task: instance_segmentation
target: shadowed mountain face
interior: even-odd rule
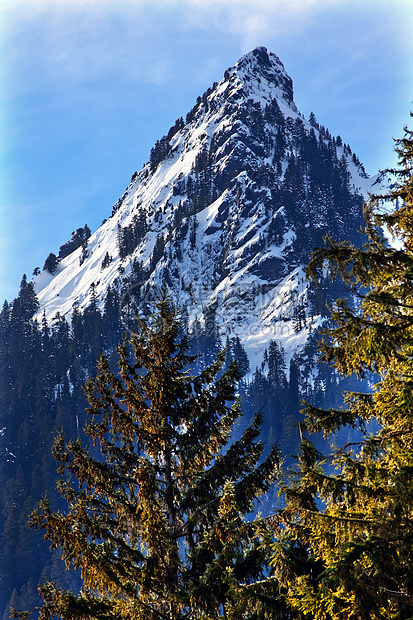
[[[199,365],[209,361],[220,347],[226,345],[228,357],[239,357],[247,379],[239,386],[246,417],[259,408],[264,409],[266,437],[292,450],[297,438],[296,424],[302,396],[317,404],[333,404],[343,389],[334,375],[316,365],[315,331],[326,315],[325,302],[336,297],[339,289],[326,282],[316,290],[305,281],[304,270],[314,247],[322,245],[325,234],[341,239],[355,239],[362,224],[362,201],[376,179],[369,179],[356,156],[340,137],[333,138],[311,113],[308,123],[294,104],[292,82],[279,58],[261,46],[245,56],[198,99],[196,105],[156,143],[144,168],[133,174],[130,184],[100,228],[92,235],[87,226],[80,228],[62,248],[52,248],[44,270],[30,282],[23,278],[19,297],[0,313],[0,487],[2,495],[0,522],[0,616],[9,603],[24,609],[36,604],[36,584],[51,578],[68,587],[76,587],[76,577],[66,573],[38,534],[27,529],[27,514],[46,489],[56,506],[59,500],[54,491],[55,465],[49,453],[55,430],[64,427],[67,437],[76,437],[83,423],[85,404],[81,388],[87,376],[95,373],[96,360],[104,348],[111,356],[123,333],[133,326],[133,314],[144,312],[156,289],[165,283],[181,309],[185,326],[193,335],[193,350],[200,354]]]

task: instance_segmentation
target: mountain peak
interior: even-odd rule
[[[246,83],[253,82],[258,82],[261,86],[261,90],[267,90],[264,85],[267,83],[274,97],[273,89],[275,87],[279,89],[281,95],[289,105],[293,105],[293,82],[286,70],[283,64],[277,55],[271,52],[269,53],[266,47],[260,46],[244,55],[230,71],[238,75],[242,82]]]
[[[100,228],[69,254],[59,251],[59,264],[53,274],[46,269],[35,278],[35,287],[41,306],[38,318],[71,315],[74,307],[83,313],[92,303],[103,309],[110,291],[115,290],[120,303],[119,311],[126,322],[131,305],[145,303],[159,284],[164,282],[187,315],[190,326],[211,324],[215,333],[232,338],[238,336],[247,350],[253,368],[262,362],[264,344],[270,339],[279,339],[290,358],[316,323],[319,307],[312,309],[303,269],[313,248],[322,244],[323,235],[330,231],[338,238],[350,239],[352,231],[358,230],[362,221],[362,187],[369,192],[370,186],[349,149],[334,140],[327,131],[307,123],[294,104],[292,81],[279,58],[264,47],[257,47],[226,71],[223,79],[209,88],[188,113],[185,120],[181,117],[151,151],[150,160],[139,173],[134,174],[128,187]]]
[[[271,67],[275,58],[277,64],[281,65],[284,69],[284,67],[279,58],[275,54],[271,53],[269,55],[267,48],[263,46],[259,46],[254,49],[246,54],[238,61],[238,65],[244,64],[248,62],[257,64],[259,66],[264,66]]]

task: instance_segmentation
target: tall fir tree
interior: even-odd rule
[[[40,610],[40,618],[91,619],[166,620],[235,618],[262,619],[279,617],[277,588],[272,582],[260,586],[260,582],[268,573],[268,532],[259,520],[249,521],[243,516],[253,511],[255,501],[269,489],[279,469],[279,451],[275,446],[266,459],[262,459],[263,446],[259,440],[262,419],[259,414],[237,440],[230,436],[241,414],[239,403],[234,398],[240,371],[234,363],[223,373],[224,353],[195,377],[186,369],[195,359],[188,355],[189,341],[181,332],[179,318],[168,297],[163,294],[151,319],[139,321],[139,331],[119,348],[119,376],[112,373],[105,355],[99,360],[97,379],[87,381],[90,420],[85,427],[87,442],[71,441],[66,444],[62,434],[57,437],[53,453],[61,464],[59,490],[68,503],[67,513],[53,512],[48,500],[44,499],[31,515],[31,524],[43,529],[53,548],[60,548],[66,564],[82,571],[83,588],[79,594],[57,589],[51,582],[40,588],[45,603]]]
[[[274,549],[272,563],[291,609],[301,617],[317,620],[407,620],[413,616],[413,289],[413,132],[405,128],[405,137],[395,142],[400,164],[392,173],[396,179],[388,193],[371,197],[365,208],[367,242],[360,248],[328,239],[326,248],[316,251],[307,271],[316,279],[327,269],[333,277],[340,276],[350,288],[349,300],[339,299],[332,310],[333,325],[323,346],[323,360],[332,363],[343,376],[375,374],[378,380],[371,393],[348,393],[346,409],[325,411],[307,406],[307,429],[312,432],[321,432],[334,443],[340,429],[353,429],[353,437],[324,458],[304,436],[297,468],[292,481],[284,486],[287,506],[278,514],[281,536]],[[384,225],[395,238],[398,244],[389,244],[383,233]],[[394,209],[389,213],[389,202],[393,202]]]

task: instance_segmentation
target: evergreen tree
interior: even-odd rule
[[[24,273],[20,284],[20,288],[18,296],[13,302],[12,313],[13,318],[20,323],[29,321],[37,311],[39,308],[39,303],[34,288],[33,282],[28,282],[26,274]]]
[[[89,256],[88,243],[88,238],[84,238],[81,245],[82,249],[82,251],[79,260],[79,264],[82,265]]]
[[[250,366],[248,357],[246,352],[238,336],[237,336],[230,339],[226,347],[227,351],[227,356],[231,361],[234,360],[238,365],[243,377],[249,370]]]
[[[400,165],[393,172],[397,180],[387,194],[372,197],[365,209],[367,242],[360,248],[328,239],[326,249],[316,251],[308,269],[315,279],[327,268],[333,278],[339,274],[351,289],[350,302],[339,298],[332,311],[333,325],[323,346],[323,359],[333,364],[343,376],[377,373],[379,380],[371,393],[347,393],[347,409],[325,411],[311,406],[307,406],[307,426],[309,431],[322,433],[334,442],[338,429],[353,429],[351,438],[325,459],[306,437],[302,441],[298,467],[292,482],[284,488],[287,504],[279,516],[282,527],[282,535],[274,550],[273,565],[282,582],[289,605],[304,618],[319,620],[371,620],[408,619],[413,615],[413,411],[413,133],[405,127],[405,136],[395,143]],[[396,247],[390,246],[381,231],[384,224],[400,243]],[[382,205],[394,201],[394,210],[390,213]]]
[[[180,620],[186,618],[246,618],[251,619],[278,618],[276,590],[272,582],[262,586],[258,583],[268,572],[267,534],[260,520],[249,522],[242,516],[251,512],[257,499],[269,489],[279,466],[279,450],[274,446],[266,460],[261,459],[263,448],[258,439],[262,420],[259,414],[238,440],[230,442],[230,434],[241,413],[238,401],[231,406],[240,372],[234,363],[223,373],[224,354],[197,376],[191,377],[186,369],[195,358],[188,355],[189,342],[181,333],[179,318],[164,293],[157,304],[157,313],[147,321],[139,320],[139,331],[118,349],[120,376],[113,375],[105,355],[99,360],[97,379],[87,381],[90,421],[84,429],[91,442],[83,445],[79,439],[66,444],[61,433],[56,440],[53,453],[61,464],[59,490],[68,503],[67,513],[53,512],[46,498],[31,515],[31,524],[43,529],[53,548],[60,547],[66,564],[81,569],[84,587],[79,596],[57,588],[50,583],[40,588],[44,602],[39,618],[111,618]],[[65,474],[76,476],[78,483],[74,484]]]
[[[269,345],[267,354],[268,364],[268,380],[272,387],[273,395],[286,390],[287,384],[286,374],[285,353],[284,348],[274,340],[271,340]]]
[[[59,259],[55,254],[51,252],[47,257],[44,264],[43,269],[43,270],[47,270],[50,274],[54,275],[56,271],[59,264]]]
[[[112,261],[112,257],[110,256],[108,252],[106,252],[101,264],[101,270],[105,269],[109,266]]]

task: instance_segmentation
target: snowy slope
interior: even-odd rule
[[[320,323],[320,311],[312,302],[308,285],[305,280],[304,267],[313,248],[327,231],[346,238],[360,225],[362,196],[366,196],[376,178],[370,179],[349,148],[313,121],[311,125],[302,116],[294,103],[292,81],[278,57],[263,48],[258,48],[245,56],[201,97],[195,106],[153,149],[150,161],[133,179],[109,218],[88,240],[86,259],[82,261],[82,247],[61,260],[54,275],[45,271],[35,278],[35,288],[41,307],[39,314],[52,319],[57,312],[70,318],[74,303],[82,310],[90,304],[92,288],[102,308],[109,286],[116,288],[122,300],[129,299],[131,293],[140,300],[148,299],[154,288],[164,280],[192,323],[197,319],[205,324],[212,319],[222,338],[238,336],[248,352],[252,369],[261,362],[263,351],[271,338],[280,341],[289,356],[302,347],[308,336]],[[319,180],[321,161],[330,178]]]

